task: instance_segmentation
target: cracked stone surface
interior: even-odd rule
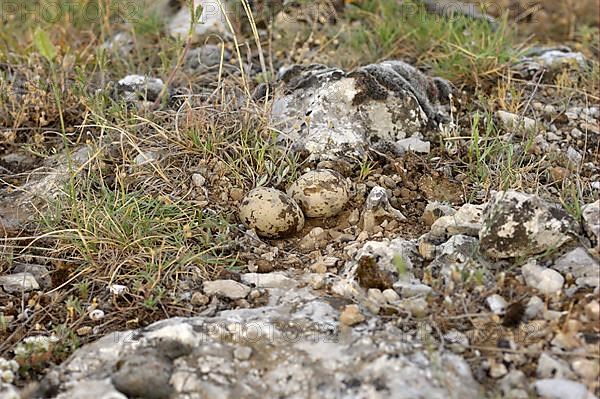
[[[320,397],[325,398],[425,398],[478,397],[481,389],[473,378],[466,362],[459,356],[450,353],[425,351],[416,331],[407,333],[390,324],[378,329],[373,319],[354,328],[339,325],[339,304],[306,288],[269,288],[270,300],[264,307],[223,311],[213,317],[175,318],[158,322],[146,328],[110,334],[80,349],[68,360],[45,377],[38,393],[57,392],[57,398],[119,398],[135,396],[152,397],[193,398],[275,397],[298,398]]]
[[[295,149],[308,152],[315,159],[331,159],[361,156],[369,146],[380,150],[405,151],[402,141],[412,137],[421,139],[430,135],[444,119],[441,104],[447,101],[451,91],[449,83],[439,78],[430,78],[410,65],[400,61],[387,61],[365,66],[350,72],[321,65],[293,66],[282,72],[272,108],[272,122],[281,132],[280,141],[291,142]]]

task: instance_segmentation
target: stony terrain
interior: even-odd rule
[[[589,0],[577,3],[504,1],[494,8],[464,7],[453,14],[437,3],[388,0],[284,2],[267,6],[262,1],[196,2],[81,2],[79,9],[61,3],[54,15],[33,1],[7,11],[0,32],[0,371],[0,398],[476,398],[597,398],[600,394],[600,129],[598,3]]]

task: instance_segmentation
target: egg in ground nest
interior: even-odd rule
[[[304,225],[304,216],[298,204],[291,197],[280,191],[272,188],[260,187],[252,190],[243,198],[239,208],[239,217],[242,223],[247,227],[255,230],[259,236],[270,238],[274,238],[281,237],[295,233],[301,230]]]
[[[348,190],[345,180],[342,175],[335,171],[326,169],[317,169],[319,170],[310,171],[299,177],[297,181],[290,186],[287,192],[301,207],[307,217],[330,217],[334,216],[343,210],[349,199]]]

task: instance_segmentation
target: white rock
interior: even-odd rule
[[[371,300],[379,305],[384,305],[387,301],[381,290],[380,290],[376,288],[371,288],[367,290],[367,297]]]
[[[105,316],[105,312],[100,309],[95,309],[89,312],[89,318],[94,321],[98,321],[104,318]]]
[[[531,297],[526,306],[525,313],[526,318],[530,320],[535,318],[541,315],[545,307],[543,300],[537,296]]]
[[[393,289],[385,289],[382,293],[384,297],[388,303],[392,303],[396,302],[400,300],[400,297],[397,292]]]
[[[417,296],[423,296],[427,295],[432,292],[432,288],[428,285],[417,283],[410,283],[402,281],[397,281],[399,282],[394,283],[393,287],[396,292],[400,292],[400,296],[403,298],[409,298]]]
[[[522,117],[516,114],[500,110],[496,114],[496,115],[505,128],[509,130],[514,129],[524,128],[526,130],[533,130],[536,126],[536,121],[530,118],[526,117]]]
[[[542,379],[535,382],[534,385],[537,394],[547,399],[597,399],[597,397],[588,391],[584,384],[574,381],[558,378],[552,378],[548,379]]]
[[[117,86],[118,90],[123,96],[126,101],[135,101],[140,100],[153,101],[157,99],[164,89],[164,83],[161,79],[140,75],[128,75],[118,81]]]
[[[155,162],[159,160],[161,156],[160,152],[156,151],[144,151],[142,152],[141,152],[135,157],[134,162],[135,165],[140,166]]]
[[[430,226],[438,219],[444,216],[452,216],[457,212],[450,205],[436,201],[432,202],[429,202],[425,208],[422,217],[421,217],[426,224]]]
[[[400,155],[404,154],[410,151],[416,153],[429,154],[431,146],[431,142],[425,141],[418,137],[413,136],[407,138],[396,141],[395,146],[396,153]]]
[[[192,177],[192,183],[193,183],[195,187],[204,187],[205,183],[206,183],[206,179],[202,174],[198,173],[193,173],[191,179]]]
[[[292,279],[286,276],[286,274],[281,272],[273,272],[271,273],[249,273],[241,274],[241,279],[244,283],[249,285],[253,285],[257,288],[291,288],[296,286],[296,282]]]
[[[273,127],[282,132],[280,139],[291,142],[294,148],[307,151],[311,158],[332,159],[343,157],[350,159],[361,159],[369,147],[382,148],[394,148],[396,142],[414,136],[419,137],[428,132],[428,126],[433,124],[441,109],[437,105],[441,98],[432,98],[428,87],[444,83],[441,79],[431,79],[413,67],[401,61],[386,61],[361,67],[349,73],[340,69],[317,65],[295,65],[280,72],[280,87],[276,88],[271,114]]]
[[[597,381],[600,370],[600,366],[599,362],[594,360],[586,359],[580,358],[582,359],[576,359],[571,362],[571,368],[579,377],[584,379],[588,381]]]
[[[568,273],[572,274],[576,279],[576,283],[579,285],[587,285],[589,284],[595,287],[600,286],[600,265],[591,256],[586,249],[582,247],[578,247],[562,256],[556,260],[554,262],[553,268],[565,275]]]
[[[250,287],[232,280],[215,280],[213,281],[205,281],[203,284],[203,289],[205,294],[210,296],[215,295],[232,299],[241,299],[246,297],[251,291]]]
[[[27,272],[22,273],[17,273],[8,275],[0,276],[0,284],[3,288],[5,292],[10,293],[15,293],[26,292],[40,289],[38,282],[32,274]]]
[[[110,292],[111,294],[116,295],[122,295],[128,292],[130,289],[126,286],[118,284],[109,284],[107,288]]]
[[[541,267],[533,260],[531,260],[521,268],[521,272],[528,286],[536,289],[542,293],[548,295],[556,293],[562,289],[564,283],[564,279],[562,275],[553,269]]]
[[[252,347],[241,346],[240,347],[236,347],[233,352],[235,358],[239,360],[247,360],[251,357],[252,353]]]
[[[589,320],[596,321],[600,320],[600,304],[597,300],[593,300],[585,306],[585,312]]]
[[[553,357],[548,353],[544,352],[539,356],[536,372],[536,376],[539,378],[564,378],[568,379],[574,377],[572,373],[568,364],[564,361]]]
[[[496,294],[494,294],[485,299],[489,307],[492,312],[498,315],[500,315],[504,314],[505,310],[508,305],[508,304],[504,298],[500,295]]]

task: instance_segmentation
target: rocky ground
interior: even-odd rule
[[[600,130],[598,2],[500,2],[491,8],[463,8],[467,15],[447,15],[447,8],[394,0],[222,3],[196,0],[193,8],[178,2],[83,2],[75,9],[62,2],[51,11],[34,1],[4,12],[0,38],[0,324],[0,398],[229,398],[237,397],[414,398],[594,398],[599,396],[600,350]]]

